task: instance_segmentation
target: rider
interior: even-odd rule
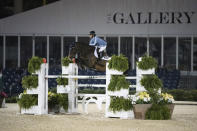
[[[106,55],[106,52],[107,42],[100,38],[96,36],[96,35],[95,31],[90,31],[90,35],[89,33],[90,37],[90,39],[91,39],[89,43],[90,46],[95,46],[95,52],[94,53],[97,58],[102,59],[100,58],[105,59]]]

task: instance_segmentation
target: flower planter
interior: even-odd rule
[[[59,105],[55,105],[54,107],[48,108],[48,113],[59,113],[60,112],[60,108]]]
[[[122,89],[118,91],[107,91],[107,94],[111,96],[126,96],[124,97],[128,96],[129,92],[129,90],[127,89]]]
[[[167,106],[170,111],[170,118],[171,118],[173,113],[174,107],[176,105],[172,104],[168,104]]]
[[[137,105],[133,105],[133,109],[135,117],[135,119],[145,119],[145,115],[147,111],[152,105],[153,104],[135,104]]]
[[[69,74],[69,66],[62,66],[62,74]]]
[[[31,108],[27,109],[21,109],[21,114],[39,114],[38,110],[39,112],[38,106],[32,106]]]
[[[129,110],[131,111],[118,111],[120,112],[116,111],[118,112],[109,111],[107,112],[106,117],[117,117],[123,119],[134,119],[134,114],[133,110]]]
[[[66,85],[66,86],[61,85],[57,85],[57,93],[67,93],[71,92],[71,90],[70,86]]]
[[[137,66],[137,74],[145,75],[148,74],[155,74],[155,69],[154,68],[146,70],[139,69]]]
[[[109,74],[114,75],[123,75],[123,72],[121,71],[110,69],[106,72]]]
[[[27,89],[27,94],[38,94],[38,86],[37,88]]]

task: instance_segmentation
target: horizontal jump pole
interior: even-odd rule
[[[104,84],[78,84],[78,87],[106,87],[106,85]]]
[[[103,76],[86,76],[72,75],[67,76],[69,75],[46,75],[45,78],[56,78],[60,77],[65,78],[78,79],[106,79],[106,76],[102,75]]]

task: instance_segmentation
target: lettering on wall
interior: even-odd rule
[[[117,24],[191,24],[193,19],[192,19],[195,14],[195,12],[193,11],[189,12],[189,11],[187,12],[159,12],[155,13],[151,12],[134,12],[136,13],[130,12],[128,13],[118,12],[107,14],[107,22],[108,24],[112,23]]]

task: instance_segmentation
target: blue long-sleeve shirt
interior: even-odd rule
[[[90,46],[96,46],[100,47],[107,46],[107,42],[100,38],[96,36],[92,38],[89,43]]]

